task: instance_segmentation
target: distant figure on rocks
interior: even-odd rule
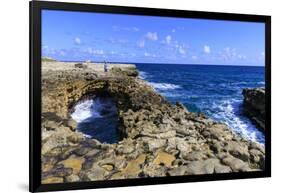
[[[104,72],[107,72],[108,70],[106,61],[104,61]]]

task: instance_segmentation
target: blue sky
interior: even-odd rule
[[[70,61],[83,61],[87,60],[98,61],[127,62],[152,63],[203,64],[237,65],[260,66],[264,66],[264,62],[265,32],[263,23],[209,20],[144,16],[79,12],[44,10],[42,12],[42,55],[59,60]]]

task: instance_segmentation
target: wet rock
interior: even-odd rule
[[[244,88],[242,93],[244,97],[244,111],[247,116],[250,118],[263,132],[265,128],[265,89],[263,88],[251,88],[253,89],[246,88],[245,90]]]

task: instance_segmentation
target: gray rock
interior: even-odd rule
[[[198,161],[194,161],[187,165],[187,173],[190,174],[210,174],[214,173],[216,165],[220,165],[220,161],[217,159],[206,159],[208,160]]]
[[[248,147],[245,145],[238,142],[232,141],[228,141],[230,142],[227,142],[225,147],[223,148],[227,151],[233,156],[240,159],[244,161],[248,161],[249,159]]]
[[[169,176],[180,176],[185,175],[185,174],[187,170],[187,166],[181,166],[171,169],[167,172]]]
[[[241,171],[251,171],[251,169],[247,163],[242,161],[241,159],[238,159],[234,157],[230,156],[227,157],[222,160],[222,161],[224,164],[230,167],[231,167],[232,170],[236,172]]]
[[[214,169],[215,169],[215,173],[228,173],[232,172],[231,168],[229,166],[221,165],[217,164]]]
[[[79,182],[80,180],[79,176],[74,174],[73,174],[69,176],[66,176],[65,181],[68,182]]]
[[[146,145],[149,151],[152,152],[159,148],[164,147],[166,144],[166,140],[164,139],[151,139],[147,141],[146,141],[145,145]]]
[[[207,158],[206,154],[202,153],[204,152],[198,151],[193,151],[189,153],[183,155],[183,159],[191,161],[194,161],[203,160]]]

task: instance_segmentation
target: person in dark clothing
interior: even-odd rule
[[[107,72],[108,71],[107,66],[107,64],[105,60],[104,63],[104,72]]]

